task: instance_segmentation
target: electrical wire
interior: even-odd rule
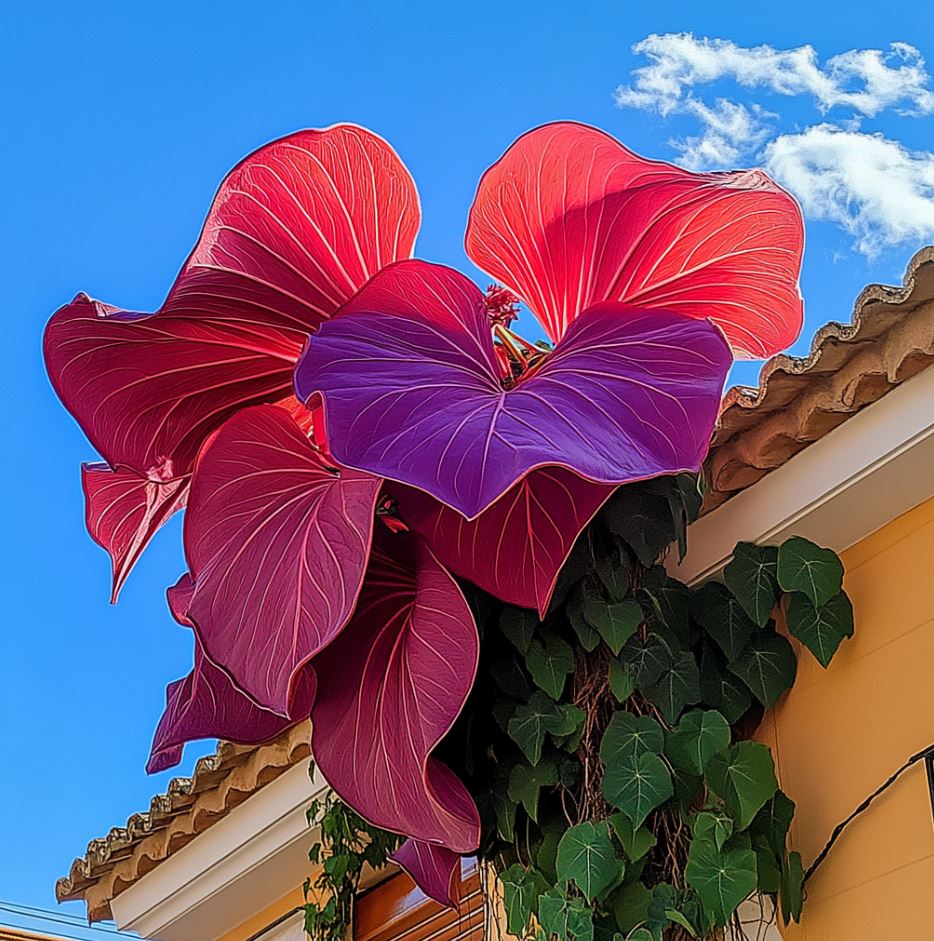
[[[123,932],[116,928],[102,925],[89,925],[78,916],[72,916],[67,913],[44,909],[12,902],[0,901],[0,910],[23,918],[63,925],[86,932],[90,931],[117,937],[130,938],[138,938],[138,935]],[[69,941],[86,941],[76,935],[61,935]]]
[[[827,843],[809,867],[804,876],[805,883],[823,861],[846,827],[858,816],[868,809],[872,802],[894,784],[901,775],[911,767],[920,761],[925,760],[928,766],[928,779],[932,802],[932,810],[934,810],[934,775],[931,770],[934,766],[934,743],[926,748],[912,756],[879,787],[854,809],[852,813],[835,827]]]

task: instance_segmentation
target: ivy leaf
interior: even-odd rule
[[[500,689],[512,698],[523,700],[527,700],[531,693],[528,682],[518,662],[512,656],[497,660],[492,664],[491,673],[495,683]]]
[[[584,616],[584,607],[587,590],[583,588],[573,595],[567,606],[566,613],[569,621],[576,634],[583,649],[588,652],[592,652],[600,644],[600,638],[598,633],[590,624]]]
[[[593,941],[594,934],[593,917],[593,909],[580,899],[569,899],[560,888],[552,888],[543,894],[539,901],[539,920],[546,935],[555,935],[559,941]]]
[[[767,746],[755,742],[743,741],[713,756],[708,765],[705,777],[708,786],[723,802],[739,830],[745,830],[762,807],[778,789],[772,756]]]
[[[597,822],[587,821],[567,830],[559,842],[556,863],[558,878],[564,882],[573,881],[589,901],[594,901],[620,874],[624,863],[615,857],[608,821]]]
[[[607,764],[604,775],[603,790],[608,801],[628,817],[635,827],[639,827],[650,812],[674,794],[671,777],[664,763],[658,755],[650,751],[641,751],[615,764]]]
[[[665,915],[669,921],[685,929],[692,938],[697,938],[697,931],[693,925],[684,914],[676,909],[665,909]]]
[[[574,656],[572,648],[563,640],[555,634],[547,634],[543,642],[536,639],[530,645],[526,660],[526,664],[535,684],[556,700],[560,698],[565,685],[566,677],[574,671]]]
[[[665,754],[674,765],[692,773],[702,775],[711,757],[717,752],[729,746],[731,737],[730,728],[725,718],[718,711],[697,709],[689,712],[683,716],[675,729],[668,733],[665,748]]]
[[[625,815],[621,813],[615,813],[609,817],[609,821],[628,859],[635,862],[643,858],[656,843],[656,835],[646,827],[634,827],[632,821]]]
[[[683,815],[687,814],[690,808],[696,805],[698,798],[702,796],[704,784],[703,777],[672,766],[671,770],[674,790],[674,798]]]
[[[740,654],[755,631],[756,626],[746,613],[739,601],[725,586],[715,582],[708,582],[692,595],[690,606],[691,615],[706,631],[722,650],[728,660],[732,661]]]
[[[532,767],[522,764],[515,765],[510,774],[507,794],[511,801],[522,804],[531,819],[537,823],[538,802],[541,788],[554,786],[557,782],[557,768],[551,760],[547,759]]]
[[[535,855],[538,868],[551,885],[558,882],[556,864],[558,844],[567,827],[567,822],[563,815],[559,815],[544,821],[540,824],[542,838]]]
[[[530,922],[533,912],[537,911],[540,896],[547,890],[547,885],[542,875],[533,869],[527,869],[515,862],[499,876],[503,889],[503,899],[509,933],[518,936],[523,935]]]
[[[628,544],[641,564],[647,568],[651,567],[674,537],[667,500],[634,487],[621,487],[605,505],[602,516],[609,530]]]
[[[513,841],[515,833],[515,820],[518,804],[505,793],[494,789],[492,797],[493,808],[497,824],[497,833],[501,839],[509,843]]]
[[[518,705],[507,725],[507,732],[520,748],[531,765],[537,765],[540,759],[549,722],[555,722],[559,707],[546,694],[536,691],[525,704]]]
[[[795,803],[782,791],[778,789],[772,797],[757,814],[749,828],[751,834],[763,836],[768,842],[774,854],[779,858],[783,858],[786,851],[787,837],[793,818],[795,810]]]
[[[733,820],[725,814],[714,811],[706,810],[698,813],[693,820],[692,831],[695,840],[707,839],[712,840],[717,850],[721,850],[733,831]]]
[[[687,650],[678,655],[669,669],[664,672],[658,681],[646,690],[646,695],[659,706],[664,717],[670,723],[675,723],[686,706],[698,702],[701,698],[699,670],[694,655]]]
[[[764,836],[760,834],[753,837],[752,848],[756,855],[757,863],[757,888],[762,892],[774,894],[780,891],[781,877],[781,857],[776,857]]]
[[[649,609],[652,619],[665,626],[675,634],[681,643],[686,645],[690,642],[689,615],[690,591],[685,584],[665,574],[659,586],[644,584],[640,592],[640,597]]]
[[[777,576],[778,548],[771,546],[761,546],[748,542],[740,542],[735,547],[732,561],[724,568],[724,580],[726,585],[742,606],[745,612],[759,628],[765,627],[779,595],[779,586]]]
[[[664,744],[664,733],[659,723],[649,716],[639,716],[623,711],[618,711],[612,717],[604,733],[600,748],[600,757],[607,766],[613,765],[646,751],[657,754],[662,751]]]
[[[719,710],[731,725],[737,722],[752,704],[752,698],[747,687],[735,676],[727,671],[726,663],[718,649],[713,644],[708,642],[702,648],[700,672],[702,694],[705,702]]]
[[[537,616],[530,611],[510,605],[503,608],[499,623],[501,631],[523,656],[527,655],[531,643],[534,637],[536,629],[539,623]]]
[[[757,881],[756,856],[752,850],[738,849],[719,851],[711,841],[700,839],[692,843],[685,872],[685,880],[697,893],[705,910],[719,927],[725,925],[736,908],[755,890]]]
[[[757,632],[740,656],[729,664],[729,669],[745,683],[766,709],[774,704],[782,694],[793,686],[796,674],[797,660],[793,649],[788,641],[774,632]]]
[[[781,588],[787,592],[798,591],[804,593],[817,609],[842,590],[843,567],[839,558],[832,550],[820,547],[803,537],[792,537],[781,545],[778,552],[777,577]]]
[[[631,696],[635,689],[636,672],[632,664],[613,659],[609,661],[608,674],[608,682],[611,690],[618,702],[623,703]]]
[[[808,648],[823,667],[827,667],[843,639],[852,636],[854,623],[852,605],[847,595],[842,591],[816,609],[805,595],[797,593],[791,595],[787,611],[787,624],[789,632]]]
[[[557,738],[562,738],[575,735],[581,731],[587,715],[581,708],[569,703],[561,703],[552,705],[552,711],[544,719],[545,730]]]
[[[592,627],[596,629],[614,655],[618,655],[629,638],[633,636],[643,620],[643,614],[640,605],[632,598],[628,598],[616,604],[607,604],[601,600],[598,604],[585,603],[584,611],[585,617]]]
[[[644,638],[637,634],[630,638],[622,650],[622,659],[627,663],[631,664],[635,672],[636,687],[642,689],[656,682],[671,664],[673,657],[670,645],[657,632],[651,632]]]
[[[800,921],[803,899],[803,891],[804,875],[801,858],[799,852],[790,852],[783,862],[780,883],[780,898],[783,921],[786,926],[791,920],[796,922]]]
[[[641,881],[635,881],[624,886],[612,896],[610,906],[619,929],[626,934],[627,941],[638,936],[627,934],[646,921],[651,894]],[[652,941],[650,933],[647,938]]]
[[[597,559],[596,566],[597,575],[604,586],[611,600],[615,602],[621,601],[629,594],[630,584],[630,568],[624,552],[619,551],[619,548],[614,546]]]

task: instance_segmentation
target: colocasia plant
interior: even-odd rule
[[[393,855],[430,896],[453,902],[461,855],[481,852],[501,871],[511,929],[587,941],[595,931],[653,938],[674,930],[702,934],[730,922],[737,904],[755,890],[785,892],[795,913],[800,861],[784,847],[791,805],[777,790],[767,749],[746,740],[758,716],[793,681],[795,652],[772,622],[777,612],[825,664],[852,623],[834,559],[801,540],[777,550],[740,546],[723,585],[689,593],[656,563],[699,509],[698,480],[733,357],[765,357],[794,341],[803,320],[797,280],[804,241],[795,201],[760,171],[699,174],[639,157],[600,130],[559,122],[524,134],[484,175],[467,218],[466,253],[495,283],[485,292],[454,269],[411,257],[421,216],[415,185],[393,149],[373,133],[351,125],[299,132],[262,148],[239,164],[221,185],[197,244],[158,312],[128,312],[80,295],[54,315],[45,334],[45,358],[55,389],[104,460],[82,468],[88,529],[113,559],[113,600],[154,532],[182,507],[187,572],[168,592],[170,610],[195,636],[194,670],[170,685],[148,768],[154,772],[179,763],[184,742],[207,736],[258,744],[311,715],[313,753],[320,770],[355,820],[407,838]],[[538,319],[548,341],[528,342],[513,329],[521,303]]]

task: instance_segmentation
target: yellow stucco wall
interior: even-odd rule
[[[853,602],[857,634],[841,648],[826,672],[807,652],[801,654],[798,680],[792,692],[764,721],[760,737],[774,748],[781,785],[798,804],[791,840],[807,865],[814,859],[835,826],[911,755],[934,742],[934,503],[931,499],[844,552],[845,586]],[[923,764],[919,762],[848,828],[809,883],[802,923],[785,931],[787,941],[934,941],[934,825]]]
[[[304,904],[304,896],[302,888],[298,887],[293,890],[263,910],[221,937],[217,941],[245,941],[261,932],[282,916],[290,912],[296,907]]]

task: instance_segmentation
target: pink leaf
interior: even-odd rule
[[[185,572],[175,584],[166,590],[166,599],[172,616],[181,625],[194,628],[194,624],[188,616],[188,608],[194,593],[194,583],[189,572]]]
[[[102,463],[87,463],[82,465],[82,486],[85,497],[85,513],[87,529],[93,540],[109,553],[112,564],[112,585],[111,602],[115,603],[126,578],[155,533],[174,512],[184,506],[188,492],[188,478],[177,478],[163,482],[152,480],[125,469],[114,470]]]
[[[404,842],[390,857],[409,875],[425,895],[443,905],[456,908],[459,898],[461,856],[441,846],[409,839]]]
[[[615,300],[642,308],[660,308],[714,321],[724,332],[737,355],[749,358],[766,357],[790,345],[800,332],[803,313],[797,284],[804,244],[802,215],[793,198],[761,171],[697,173],[637,156],[604,132],[565,121],[540,127],[520,137],[483,176],[469,217],[466,250],[476,264],[523,298],[554,341],[561,338],[573,320],[591,305]]]
[[[328,465],[287,410],[276,406],[259,406],[240,412],[219,430],[198,457],[183,532],[194,591],[182,613],[194,622],[206,652],[258,705],[291,716],[297,680],[305,663],[340,632],[352,614],[366,566],[380,479]]]
[[[338,638],[314,659],[318,690],[312,713],[312,752],[324,776],[339,797],[372,824],[461,853],[475,850],[479,840],[479,818],[467,789],[447,767],[430,756],[432,751],[454,723],[474,682],[480,646],[472,615],[457,585],[420,539],[411,533],[393,534],[381,527],[377,529],[369,569],[354,617]]]
[[[197,244],[159,312],[149,315],[118,310],[80,295],[54,315],[47,328],[44,346],[47,367],[55,390],[106,462],[161,481],[188,474],[203,440],[240,407],[281,399],[290,389],[291,371],[306,337],[385,264],[410,255],[421,215],[413,182],[398,158],[385,141],[360,128],[343,125],[323,130],[302,131],[265,146],[241,162],[222,183]]]
[[[396,263],[375,276],[336,317],[310,338],[296,370],[296,391],[303,402],[322,397],[329,444],[338,463],[422,489],[469,519],[475,518],[534,468],[559,465],[597,484],[620,484],[665,474],[697,470],[707,451],[731,357],[721,333],[709,323],[662,310],[644,311],[613,302],[597,305],[577,319],[540,368],[521,377],[513,388],[503,389],[482,294],[463,275],[442,266],[413,260]]]
[[[508,603],[537,609],[542,618],[547,611],[557,577],[579,534],[616,488],[590,482],[560,467],[544,467],[531,472],[474,520],[470,521],[426,494],[413,488],[397,487],[393,490],[403,520],[424,538],[442,563],[453,572]]]
[[[259,707],[237,688],[226,674],[207,659],[200,645],[196,640],[194,670],[187,676],[168,685],[166,709],[156,730],[147,769],[147,773],[155,773],[177,765],[181,759],[184,744],[198,739],[217,738],[245,745],[260,744],[270,740],[309,714],[314,694],[314,677],[310,671],[304,671],[298,681],[295,702],[295,718],[286,718],[276,713]]]

